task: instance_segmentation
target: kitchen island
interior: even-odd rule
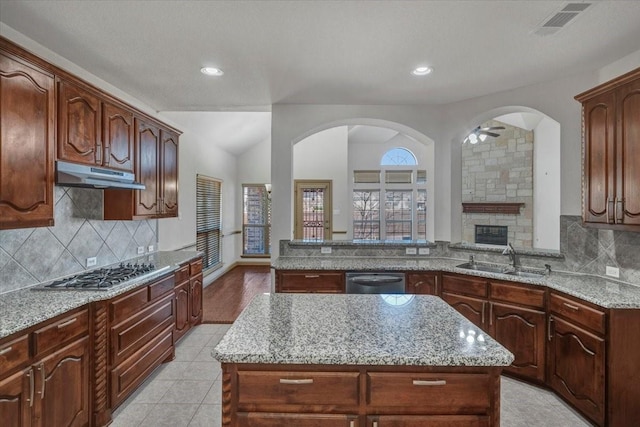
[[[222,426],[272,426],[291,425],[302,426],[389,427],[434,425],[439,426],[499,426],[500,402],[500,372],[513,361],[513,355],[439,298],[434,296],[390,295],[371,295],[266,294],[257,296],[243,312],[214,350],[213,356],[222,363]]]

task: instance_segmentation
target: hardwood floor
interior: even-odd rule
[[[203,290],[203,323],[215,323],[228,324],[233,323],[240,313],[257,293],[271,292],[271,279],[270,266],[237,266],[216,280]]]

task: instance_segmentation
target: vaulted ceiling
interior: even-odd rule
[[[568,4],[560,1],[148,1],[60,1],[28,1],[0,0],[0,20],[5,24],[160,111],[268,111],[273,103],[358,104],[439,104],[453,102],[599,68],[640,48],[640,1],[595,1],[555,34],[544,36],[536,34],[542,24]],[[420,65],[431,65],[435,70],[427,77],[414,77],[409,71]],[[204,76],[199,71],[202,66],[220,67],[225,74],[218,78]]]

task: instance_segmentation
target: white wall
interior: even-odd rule
[[[621,75],[640,67],[640,49],[602,68],[598,72],[598,83],[604,83]]]
[[[314,180],[332,180],[332,206],[333,210],[332,223],[333,231],[347,231],[351,212],[351,206],[349,202],[347,184],[348,154],[347,150],[348,142],[348,126],[340,126],[325,130],[309,136],[295,145],[293,152],[293,179]],[[330,238],[335,239],[346,239],[346,234],[338,233]]]
[[[533,248],[560,250],[560,228],[561,196],[560,191],[556,191],[560,182],[561,160],[560,156],[561,148],[558,138],[560,131],[560,124],[544,116],[534,129],[534,158],[533,162],[534,174],[534,212],[533,221],[534,233]]]

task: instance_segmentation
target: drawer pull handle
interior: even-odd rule
[[[12,346],[10,346],[0,350],[0,356],[1,356],[11,351],[12,350]]]
[[[43,363],[42,362],[38,368],[39,372],[40,370],[41,378],[41,384],[40,399],[44,399],[45,394],[45,390],[46,376]]]
[[[59,329],[67,326],[77,321],[77,318],[74,318],[70,320],[60,324],[56,327]]]
[[[413,385],[420,386],[437,386],[446,385],[446,380],[413,380]]]
[[[312,379],[287,379],[281,378],[280,381],[281,384],[292,384],[296,385],[303,384],[312,384],[314,380]]]
[[[28,373],[30,389],[29,393],[29,397],[30,407],[34,406],[33,405],[34,395],[34,390],[35,386],[34,381],[34,375],[33,368],[30,368]]]
[[[305,275],[304,277],[307,279],[313,279],[318,278],[321,276],[317,275]]]
[[[578,311],[579,309],[579,307],[565,302],[562,304],[568,308],[572,309],[573,310]]]
[[[418,281],[420,282],[415,283],[414,287],[417,287],[423,284],[425,282],[421,281]]]

